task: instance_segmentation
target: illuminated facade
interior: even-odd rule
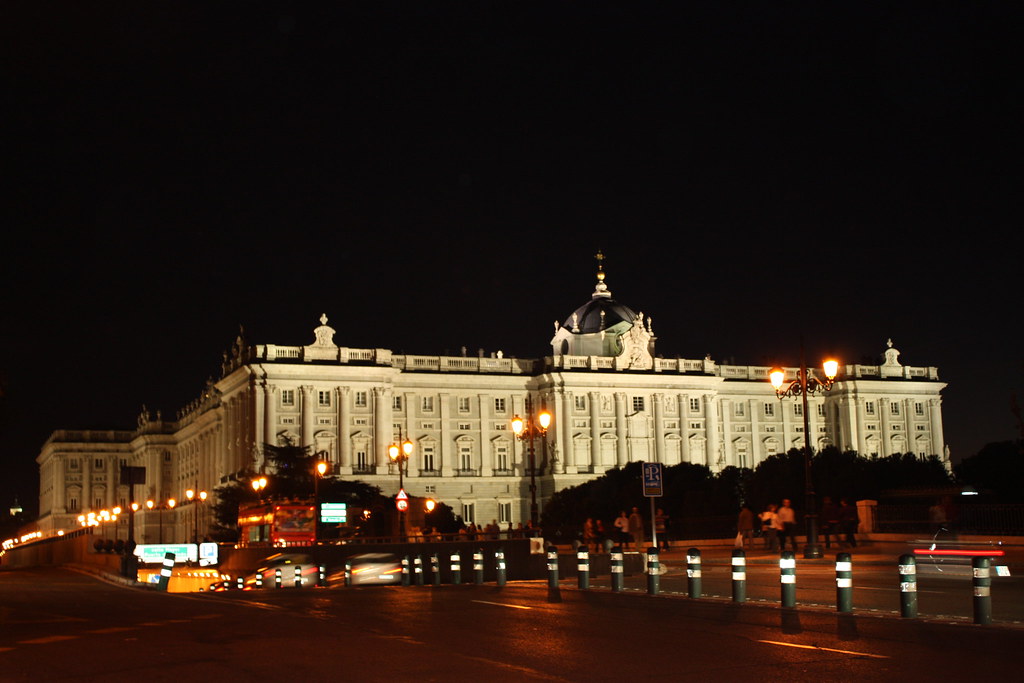
[[[601,270],[591,299],[555,327],[550,356],[540,359],[505,358],[502,354],[452,357],[397,355],[386,349],[355,349],[338,345],[324,315],[308,346],[251,345],[240,336],[224,360],[222,376],[172,420],[143,411],[133,432],[56,431],[40,452],[40,527],[45,531],[74,527],[82,511],[128,505],[130,493],[118,478],[121,464],[146,468],[146,484],[136,488],[136,500],[179,501],[174,510],[142,510],[137,516],[136,540],[155,543],[158,522],[165,540],[185,541],[195,523],[202,529],[209,518],[200,503],[183,501],[185,489],[212,491],[230,479],[246,480],[263,469],[262,444],[293,442],[327,454],[333,476],[361,479],[392,495],[398,490],[398,475],[386,449],[402,434],[415,442],[404,484],[409,494],[443,500],[467,521],[524,523],[529,517],[530,477],[525,444],[516,440],[509,426],[513,415],[524,415],[527,399],[553,413],[552,427],[535,445],[537,496],[541,506],[556,490],[575,485],[632,461],[695,462],[717,471],[729,466],[752,467],[771,455],[804,445],[802,402],[778,400],[768,380],[769,367],[722,365],[708,357],[694,360],[657,358],[651,320],[612,299]],[[829,445],[866,454],[912,453],[939,456],[949,465],[943,438],[940,383],[936,368],[903,366],[890,341],[880,365],[843,365],[833,390],[809,397],[811,440],[816,450]]]

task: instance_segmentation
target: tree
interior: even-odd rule
[[[1006,441],[987,444],[975,455],[967,458],[954,468],[955,477],[958,484],[973,486],[980,493],[991,493],[999,503],[1024,503],[1024,441]]]

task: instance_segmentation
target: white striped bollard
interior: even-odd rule
[[[158,584],[158,590],[166,592],[168,589],[169,581],[172,574],[173,568],[175,561],[175,554],[169,552],[165,554]]]
[[[647,594],[654,595],[658,594],[660,587],[660,570],[659,553],[658,548],[653,546],[648,548],[647,553]]]
[[[421,555],[416,555],[414,558],[414,582],[416,586],[424,586],[424,580],[423,561]]]
[[[992,620],[991,595],[991,559],[987,557],[973,557],[972,562],[972,576],[974,619],[974,624],[991,624]]]
[[[548,586],[553,589],[557,589],[559,585],[559,572],[557,547],[553,546],[548,546],[546,553],[548,576]]]
[[[852,578],[852,558],[850,553],[837,553],[835,567],[836,575],[837,611],[841,613],[849,613],[853,611],[852,600],[853,585]]]
[[[900,599],[901,618],[916,618],[918,614],[918,601],[916,567],[916,558],[910,554],[904,554],[899,559]]]
[[[482,548],[473,553],[473,558],[474,580],[475,585],[482,585],[484,582],[484,554]]]
[[[796,563],[794,551],[783,551],[779,560],[780,574],[781,596],[782,607],[790,608],[795,607],[796,601]]]
[[[577,551],[577,570],[578,588],[583,589],[589,589],[590,585],[589,574],[590,576],[590,568],[589,551],[587,547],[580,545]]]
[[[689,598],[698,599],[702,597],[702,576],[701,553],[699,549],[691,547],[687,551],[687,566],[688,588]]]
[[[621,546],[616,545],[611,548],[610,557],[611,586],[613,592],[621,592],[624,588],[624,569],[623,565],[624,559],[623,552]]]
[[[732,568],[732,596],[733,602],[741,603],[746,601],[746,558],[744,549],[734,549],[732,552],[731,562]]]
[[[495,552],[496,578],[496,582],[499,587],[506,585],[506,573],[505,556],[503,548],[499,548]]]

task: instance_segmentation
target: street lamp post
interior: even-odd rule
[[[414,449],[414,445],[410,439],[403,439],[401,427],[399,427],[399,443],[393,443],[388,446],[388,454],[390,459],[398,465],[399,481],[399,493],[404,492],[404,471],[407,466],[408,461]],[[399,507],[399,537],[400,541],[404,541],[406,537],[405,528],[405,510]]]
[[[317,461],[315,465],[314,482],[314,505],[315,509],[314,530],[314,545],[319,544],[320,516],[319,480],[324,477],[328,467],[328,463],[325,458],[329,455],[326,451],[320,451],[316,453]]]
[[[192,542],[197,544],[198,530],[198,520],[197,511],[194,506],[195,490],[190,488],[186,490],[185,494],[191,509],[193,520],[193,532]]]
[[[199,492],[198,496],[200,505],[198,512],[202,515],[200,522],[199,527],[206,530],[205,517],[205,503],[208,496],[207,492],[204,490]],[[197,542],[198,544],[198,537]]]
[[[534,439],[539,435],[544,436],[551,423],[552,417],[550,413],[543,409],[534,418],[531,401],[528,396],[525,406],[526,415],[525,419],[515,415],[512,419],[511,426],[515,436],[520,440],[528,443],[528,453],[530,477],[530,493],[531,497],[530,516],[531,527],[535,529],[538,522],[538,509],[536,495],[536,477]]]
[[[797,378],[785,386],[785,371],[779,367],[772,368],[769,373],[770,381],[779,399],[791,396],[799,396],[802,401],[802,412],[804,432],[805,506],[806,533],[807,537],[803,556],[808,559],[820,558],[824,555],[818,540],[818,519],[816,497],[811,470],[812,448],[809,421],[808,395],[820,390],[824,391],[831,390],[838,372],[838,362],[830,359],[823,362],[824,380],[809,375],[804,356],[803,344],[801,342],[800,363]]]

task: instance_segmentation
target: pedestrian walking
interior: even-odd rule
[[[857,543],[855,534],[859,523],[859,519],[856,507],[852,505],[844,498],[840,500],[839,513],[839,524],[844,536],[845,543],[849,544],[850,547],[856,547]]]
[[[764,542],[764,548],[770,551],[774,551],[778,550],[778,517],[776,513],[777,507],[774,503],[769,503],[764,511],[759,515],[762,527],[762,535]]]
[[[655,530],[658,541],[658,546],[666,551],[670,549],[668,534],[669,522],[669,518],[662,508],[658,508],[655,517]]]
[[[840,533],[839,508],[829,496],[823,497],[823,503],[821,515],[821,530],[824,537],[826,550],[830,548],[831,535],[835,533],[837,545],[839,544],[841,538]]]
[[[622,510],[614,522],[614,526],[616,530],[619,544],[624,551],[631,539],[630,532],[630,528],[629,519],[625,510]]]
[[[779,525],[779,532],[780,550],[785,551],[787,540],[789,540],[793,551],[797,552],[796,532],[797,526],[795,512],[791,506],[791,501],[788,499],[783,499],[781,507],[778,508],[777,514]]]
[[[645,537],[644,521],[639,512],[637,507],[633,507],[632,512],[628,519],[629,525],[629,532],[632,537],[636,552],[643,552],[643,548]]]
[[[751,547],[753,541],[754,521],[754,514],[747,504],[743,504],[739,513],[737,521],[737,528],[736,547],[741,548],[747,548]]]

